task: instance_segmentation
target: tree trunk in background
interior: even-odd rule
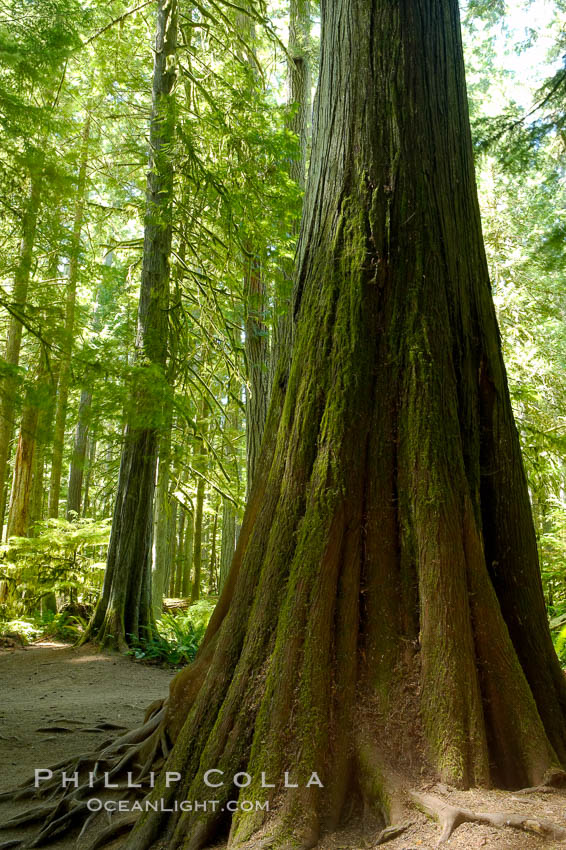
[[[73,227],[67,288],[64,333],[59,370],[51,468],[48,509],[49,517],[58,518],[66,419],[70,379],[72,351],[74,342],[76,295],[78,281],[81,244],[81,237],[87,193],[87,183],[86,178],[90,131],[90,114],[87,114],[83,130]]]
[[[214,516],[210,532],[210,548],[209,571],[209,583],[208,594],[211,595],[217,590],[217,541],[218,517],[220,506],[220,500],[216,501]]]
[[[43,513],[44,487],[45,445],[43,439],[37,439],[34,453],[29,513],[29,530],[30,536],[36,536],[34,529],[35,524],[42,519]],[[38,427],[38,433],[41,429],[41,412]]]
[[[178,596],[176,567],[178,551],[177,542],[177,518],[179,510],[178,502],[172,499],[170,507],[170,519],[168,529],[168,577],[175,577],[175,596]]]
[[[15,313],[10,315],[4,360],[9,370],[1,382],[0,395],[0,497],[2,501],[0,505],[0,523],[4,521],[7,491],[4,486],[6,479],[10,447],[15,424],[14,419],[18,386],[20,382],[15,369],[19,363],[23,327],[19,318],[25,313],[40,202],[43,174],[43,157],[31,174],[30,191],[22,219],[22,235],[19,260],[14,275],[14,283],[11,303]]]
[[[36,468],[36,454],[40,419],[45,412],[49,401],[49,389],[46,383],[46,366],[45,353],[42,349],[39,354],[34,380],[28,386],[23,408],[15,457],[6,535],[7,539],[12,536],[27,536],[31,517],[31,505],[34,488],[34,472]]]
[[[85,471],[84,492],[82,514],[83,518],[88,516],[88,514],[91,508],[90,501],[90,487],[92,475],[92,471],[94,467],[96,456],[97,441],[96,432],[92,432],[89,442],[88,451],[88,459]],[[96,519],[95,512],[95,506],[93,502],[92,519]]]
[[[186,526],[184,545],[184,555],[182,565],[182,578],[181,595],[184,599],[189,598],[191,590],[191,575],[193,560],[194,517],[192,513],[187,513]]]
[[[312,81],[310,57],[310,41],[311,35],[310,4],[309,0],[290,0],[289,9],[289,34],[287,50],[287,73],[288,93],[287,104],[294,109],[286,127],[298,137],[298,156],[289,162],[289,176],[301,189],[305,189],[307,154],[310,135],[311,117],[311,97]],[[272,386],[279,358],[283,350],[290,349],[292,323],[289,314],[290,295],[292,287],[293,270],[291,262],[280,269],[283,282],[282,291],[274,294],[275,315],[273,325],[269,385]],[[297,221],[294,233],[298,234],[299,222]]]
[[[176,533],[176,538],[175,559],[172,564],[171,573],[171,580],[173,585],[174,595],[177,598],[181,597],[182,591],[183,570],[184,562],[186,555],[185,546],[186,540],[185,533],[186,511],[178,506],[177,512],[178,518]]]
[[[75,431],[74,442],[69,474],[67,505],[67,520],[71,521],[81,516],[81,499],[86,457],[88,436],[90,425],[92,394],[89,390],[83,389],[81,393],[77,423]]]
[[[126,649],[130,641],[146,637],[154,630],[151,603],[151,564],[153,509],[158,443],[163,426],[164,405],[168,400],[166,369],[168,331],[169,267],[173,189],[173,170],[171,148],[175,127],[173,86],[176,74],[177,7],[175,0],[159,0],[153,78],[152,109],[150,127],[150,164],[147,183],[143,254],[133,386],[123,450],[102,596],[84,638]]]
[[[259,260],[255,257],[249,257],[245,274],[244,287],[246,303],[245,334],[245,353],[247,372],[246,395],[246,441],[247,463],[247,490],[248,496],[251,491],[256,470],[267,413],[270,387],[269,380],[269,338],[265,318],[267,296]]]
[[[152,573],[152,600],[154,616],[157,620],[161,615],[163,607],[163,600],[172,570],[174,575],[174,568],[170,560],[170,527],[172,519],[172,506],[169,494],[170,464],[171,458],[171,430],[167,429],[163,434],[160,441],[156,496],[155,498],[153,556]]]
[[[193,578],[191,590],[191,603],[197,601],[200,597],[200,584],[201,578],[202,556],[203,520],[203,514],[205,490],[205,482],[203,478],[199,476],[197,484],[197,490],[195,504],[195,516],[193,546]]]
[[[234,811],[227,846],[241,846],[261,829],[264,845],[308,849],[358,803],[387,823],[409,785],[430,777],[461,787],[493,783],[513,788],[538,785],[552,768],[566,765],[566,683],[549,635],[528,494],[510,402],[484,252],[474,174],[457,0],[327,0],[322,7],[322,47],[313,150],[299,249],[293,314],[296,322],[290,373],[279,362],[257,476],[248,503],[232,569],[194,664],[180,672],[169,688],[166,728],[174,746],[165,769],[180,772],[183,781],[167,790],[163,774],[149,798],[161,811],[145,811],[124,844],[124,850],[143,850],[164,835],[170,848],[198,850],[227,832],[225,806],[235,793],[230,781],[216,789],[217,811],[173,811],[173,801],[207,799],[202,765],[223,771],[224,778],[243,771],[251,776],[241,799],[278,801],[271,811]],[[316,771],[324,786],[284,788],[285,771],[303,780]],[[277,787],[261,787],[267,775]]]
[[[195,469],[198,474],[196,495],[193,543],[193,578],[191,590],[191,603],[197,601],[200,597],[200,588],[202,564],[203,538],[203,518],[206,483],[204,478],[207,468],[207,451],[205,442],[207,433],[207,405],[204,396],[201,403],[199,426],[200,435],[197,439],[197,445],[194,458]]]
[[[32,486],[33,465],[39,410],[28,398],[25,403],[20,429],[15,459],[6,535],[7,539],[13,536],[26,536],[28,528],[30,497]]]

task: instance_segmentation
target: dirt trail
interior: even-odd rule
[[[95,730],[96,725],[109,723],[125,728],[134,728],[141,724],[146,707],[154,700],[166,696],[173,671],[142,665],[127,657],[105,654],[89,646],[77,649],[65,644],[44,642],[27,647],[0,651],[0,790],[9,789],[32,776],[35,768],[45,768],[67,757],[94,749],[115,732],[110,728]],[[1,821],[22,809],[21,805],[2,804],[0,814]],[[50,848],[75,847],[74,840],[50,844]],[[11,832],[1,831],[0,842],[12,837]]]
[[[0,790],[9,789],[31,776],[35,768],[44,768],[79,753],[91,751],[115,732],[110,728],[95,730],[96,725],[111,723],[124,728],[134,728],[142,722],[145,709],[152,701],[166,695],[173,672],[139,664],[123,656],[103,654],[90,647],[75,649],[65,644],[43,643],[22,649],[0,650]],[[454,805],[460,805],[479,811],[512,811],[532,815],[566,825],[566,793],[528,795],[523,797],[499,791],[478,791],[460,792],[434,787],[430,793],[439,793]],[[463,824],[442,847],[451,850],[565,850],[566,843],[549,842],[532,835],[474,824]],[[383,845],[390,850],[432,850],[437,847],[440,828],[416,811],[411,824],[404,834]],[[360,823],[354,823],[351,828],[327,837],[322,841],[319,850],[358,850],[375,846],[370,837],[360,833]],[[30,805],[8,801],[0,805],[0,823]],[[77,846],[76,833],[46,845],[53,850],[70,850]],[[0,843],[16,837],[17,832],[0,831]]]

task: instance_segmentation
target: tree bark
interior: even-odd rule
[[[187,515],[183,508],[177,509],[178,519],[176,533],[175,559],[172,565],[172,581],[174,575],[174,596],[179,599],[182,595],[183,575],[184,564],[186,556],[186,543],[185,526]]]
[[[69,475],[67,503],[67,520],[72,521],[80,517],[81,513],[81,501],[83,481],[85,467],[92,401],[92,393],[88,390],[82,389],[79,406],[78,417],[75,433]]]
[[[227,499],[223,499],[222,508],[222,526],[221,547],[219,577],[219,586],[218,591],[221,592],[228,575],[236,547],[236,512],[234,504]]]
[[[46,368],[45,351],[40,351],[33,381],[29,384],[24,402],[15,457],[6,535],[7,539],[13,536],[27,536],[31,519],[32,499],[34,488],[34,474],[39,471],[36,465],[36,455],[40,420],[48,409],[49,401],[49,388],[46,382]],[[43,469],[41,459],[41,475]]]
[[[23,326],[20,319],[23,315],[26,307],[40,203],[43,177],[43,157],[40,162],[30,173],[30,190],[22,220],[22,235],[19,260],[14,275],[14,283],[12,293],[12,307],[14,312],[10,315],[4,360],[9,370],[2,382],[0,397],[0,493],[2,501],[0,505],[0,519],[4,521],[6,493],[5,485],[10,448],[15,423],[14,419],[17,397],[17,391],[19,380],[15,370],[19,363]]]
[[[168,428],[160,440],[159,458],[154,520],[155,526],[153,549],[152,582],[152,599],[154,616],[157,620],[161,615],[163,607],[163,598],[170,579],[172,569],[174,574],[174,566],[170,560],[170,531],[172,507],[169,495],[170,462],[171,450],[171,432]]]
[[[208,595],[210,595],[215,593],[217,582],[217,540],[218,518],[220,503],[218,498],[215,507],[214,517],[210,531],[210,545],[209,568]]]
[[[259,466],[229,577],[195,662],[173,680],[167,705],[167,731],[175,743],[165,769],[181,772],[183,782],[168,790],[163,774],[149,799],[207,800],[202,766],[224,771],[227,782],[215,791],[219,812],[145,812],[124,845],[129,850],[148,847],[159,834],[171,849],[198,850],[227,827],[222,808],[235,793],[229,778],[241,770],[252,776],[241,799],[271,799],[275,813],[237,811],[232,815],[228,846],[243,844],[260,829],[271,847],[311,847],[358,798],[386,821],[392,816],[399,774],[418,780],[424,771],[461,787],[493,783],[512,788],[538,784],[548,770],[566,763],[566,686],[548,631],[527,489],[511,409],[481,235],[466,98],[457,0],[328,0],[322,6],[322,48],[313,151],[299,250],[293,311],[296,324],[290,373],[279,363]],[[297,778],[297,788],[284,788],[284,771]],[[314,770],[325,786],[304,786]],[[277,786],[262,788],[262,774]]]
[[[66,297],[64,332],[59,370],[55,416],[48,508],[49,516],[54,518],[58,517],[66,421],[71,370],[71,360],[74,341],[76,294],[79,274],[81,239],[87,193],[87,172],[91,114],[87,113],[83,130],[73,227]]]
[[[201,433],[198,455],[195,455],[195,465],[198,473],[197,486],[195,505],[195,513],[193,543],[193,578],[191,590],[191,603],[198,601],[200,597],[200,590],[202,563],[203,523],[203,518],[205,494],[205,477],[207,462],[207,454],[205,442],[206,434],[206,403],[203,398],[201,409],[201,419],[200,423]]]
[[[94,520],[96,517],[96,507],[94,501],[91,510],[90,493],[92,474],[96,458],[97,442],[96,429],[91,435],[88,441],[88,459],[85,472],[84,493],[82,512],[82,517],[87,517],[90,511]]]
[[[246,446],[247,468],[247,494],[251,492],[256,471],[267,413],[270,387],[269,382],[269,336],[265,318],[267,295],[259,258],[250,255],[247,261],[244,282],[246,312],[245,325],[246,391]]]
[[[153,631],[151,604],[151,551],[154,495],[158,442],[163,423],[163,411],[168,392],[166,373],[173,180],[171,146],[174,133],[174,95],[177,12],[176,0],[160,0],[157,12],[157,29],[154,59],[152,107],[150,126],[150,164],[147,183],[143,254],[133,388],[123,450],[102,596],[85,636],[85,640],[93,639],[103,644],[126,649],[130,641],[146,637]]]
[[[192,513],[188,511],[186,521],[186,527],[184,545],[184,555],[182,563],[182,577],[181,596],[185,599],[189,597],[191,590],[191,575],[193,560],[194,517]]]

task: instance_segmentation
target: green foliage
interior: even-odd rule
[[[563,328],[566,314],[566,185],[564,177],[564,137],[560,127],[566,113],[566,77],[564,69],[548,64],[548,79],[544,81],[539,67],[521,70],[522,91],[512,62],[536,45],[540,32],[532,29],[526,42],[524,29],[513,32],[511,19],[506,23],[470,4],[464,32],[474,139],[477,155],[477,174],[485,242],[510,391],[523,454],[538,541],[544,589],[550,616],[556,618],[566,609],[566,380],[566,335]],[[561,11],[557,6],[550,21],[559,41]],[[515,14],[522,14],[519,2],[512,5]]]
[[[41,629],[35,621],[17,618],[19,619],[0,619],[0,636],[10,637],[14,636],[18,636],[23,644],[27,644],[41,636]]]
[[[100,588],[104,566],[103,558],[96,558],[95,554],[103,553],[108,543],[110,528],[108,522],[84,519],[73,523],[63,520],[51,519],[38,524],[37,537],[25,538],[14,537],[0,547],[0,573],[8,588],[7,600],[3,604],[3,613],[32,611],[36,610],[42,598],[49,593],[63,594],[75,600],[91,603],[95,600]]]
[[[24,618],[12,619],[0,619],[0,636],[18,636],[24,645],[38,639],[54,639],[66,642],[75,642],[80,638],[86,627],[87,621],[84,617],[65,611],[56,614],[48,611],[41,614],[37,614],[28,619]]]
[[[202,599],[192,605],[187,611],[176,615],[164,613],[157,624],[158,634],[146,641],[138,641],[131,653],[136,659],[154,663],[160,663],[172,666],[185,665],[193,660],[206,630],[207,625],[214,608],[214,603],[206,599]]]

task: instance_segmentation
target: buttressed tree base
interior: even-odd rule
[[[280,359],[258,467],[231,571],[195,662],[176,676],[164,704],[150,707],[144,727],[112,743],[94,759],[114,777],[130,770],[142,780],[152,770],[161,774],[147,798],[175,810],[175,801],[209,799],[206,770],[220,770],[230,780],[213,791],[220,804],[216,811],[150,811],[116,820],[96,843],[126,831],[124,850],[144,850],[152,845],[197,850],[223,835],[230,846],[289,848],[308,849],[357,807],[372,812],[385,830],[415,804],[441,818],[446,838],[459,823],[483,816],[437,804],[434,797],[412,792],[426,776],[462,788],[493,785],[511,790],[559,780],[566,761],[566,685],[548,630],[527,488],[510,403],[484,252],[474,175],[457,0],[324,0],[322,12],[322,49],[310,171],[295,275],[292,351]],[[85,815],[77,805],[87,792],[72,789],[49,815],[39,839]],[[252,777],[241,799],[268,799],[271,811],[221,811],[234,794],[231,778],[241,771]],[[540,833],[562,839],[564,830],[539,822]],[[166,771],[182,778],[167,788]],[[322,783],[307,783],[314,772]],[[93,768],[89,757],[79,769]]]

